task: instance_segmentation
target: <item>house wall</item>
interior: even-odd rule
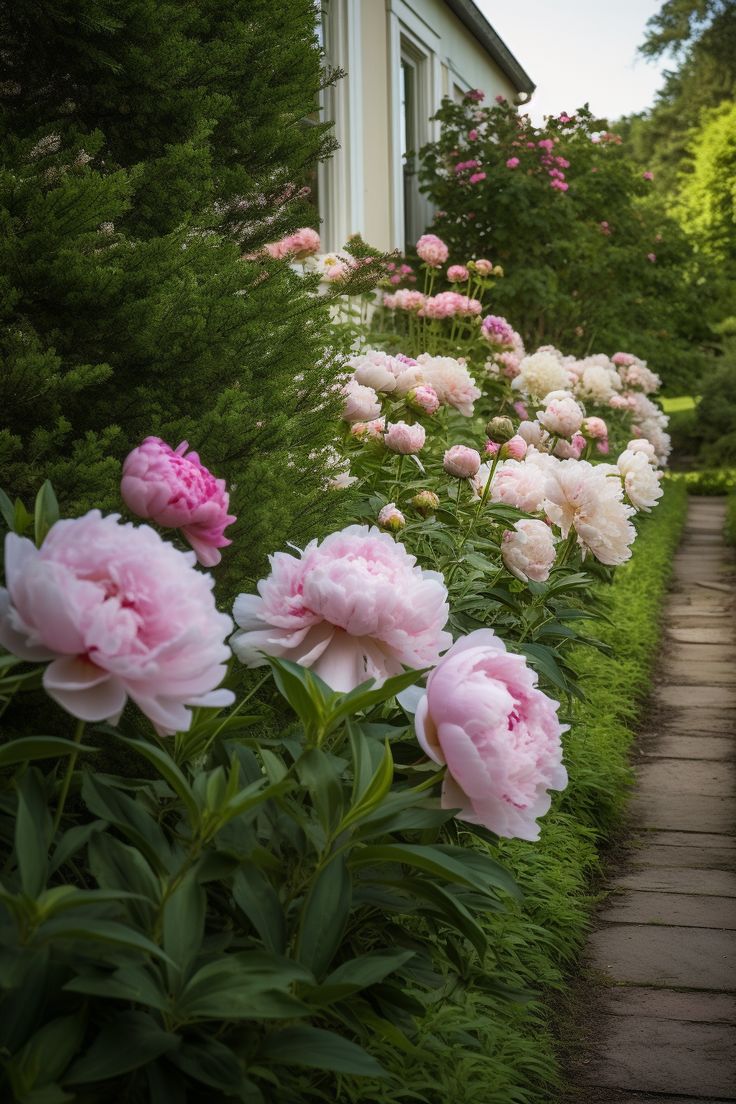
[[[341,147],[323,171],[328,202],[324,211],[323,240],[325,247],[337,250],[351,233],[360,233],[371,245],[384,250],[403,249],[405,240],[403,163],[400,142],[400,96],[401,52],[407,45],[422,58],[422,111],[420,145],[437,136],[438,126],[429,121],[445,95],[452,96],[456,89],[482,88],[490,100],[500,93],[513,101],[516,91],[510,81],[443,0],[327,0],[324,18],[329,21],[327,38],[330,61],[348,74],[337,86],[327,107],[328,117],[336,120],[336,135]],[[423,227],[431,222],[432,210],[427,200],[417,199],[416,215]]]

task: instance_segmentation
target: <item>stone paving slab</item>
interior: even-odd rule
[[[641,740],[640,753],[648,758],[670,758],[719,761],[736,761],[736,741],[728,737],[701,735],[666,734],[645,735]]]
[[[651,791],[664,793],[676,797],[686,794],[698,794],[727,797],[736,791],[736,767],[731,763],[660,757],[653,761],[646,761],[636,766],[636,773],[640,795],[646,795]]]
[[[710,628],[687,628],[667,627],[665,631],[667,636],[680,643],[709,645],[714,644],[724,645],[732,642],[732,631],[730,627],[722,626]]]
[[[608,923],[623,923],[685,927],[715,928],[722,930],[736,931],[736,902],[733,897],[709,896],[685,893],[639,891],[633,890],[621,893],[615,892],[610,896],[608,905],[599,912],[599,920]],[[681,882],[687,880],[680,871]]]
[[[678,830],[664,830],[658,831],[647,827],[642,834],[636,838],[644,840],[649,843],[656,843],[662,846],[673,847],[679,847],[696,845],[710,849],[718,848],[733,854],[736,862],[736,839],[728,835],[704,832],[694,832]]]
[[[669,1018],[687,1021],[731,1024],[736,1021],[736,995],[732,994],[664,989],[651,989],[632,986],[615,986],[604,991],[601,1000],[602,1010],[609,1015],[635,1015],[641,1018],[655,1017],[661,1019]]]
[[[625,1092],[615,1092],[612,1096],[610,1092],[606,1097],[605,1104],[719,1104],[736,1101],[736,1096],[716,1098],[711,1097],[705,1098],[678,1095],[674,1097],[669,1095],[663,1096],[659,1094],[655,1095]],[[590,1104],[604,1104],[602,1097],[597,1097],[595,1101],[591,1101]],[[588,1104],[588,1100],[583,1103]]]
[[[663,868],[654,867],[626,872],[615,879],[614,886],[626,889],[656,891],[664,894],[675,893],[726,897],[734,900],[734,910],[736,913],[736,870],[722,870],[706,868],[689,870],[685,875],[681,869],[667,867]]]
[[[734,653],[734,659],[730,661],[714,662],[694,660],[670,660],[668,664],[668,676],[676,679],[680,685],[728,685],[736,687],[736,653]]]
[[[707,709],[696,707],[684,707],[664,710],[657,721],[657,726],[660,732],[666,730],[672,732],[689,734],[700,733],[712,735],[730,736],[736,740],[736,718],[733,711],[718,709]]]
[[[733,872],[736,867],[734,851],[726,847],[712,846],[708,848],[696,845],[665,846],[653,843],[634,847],[629,856],[629,862],[634,867],[655,866],[660,869],[668,867],[693,870],[703,868],[714,870],[724,870]],[[697,833],[692,833],[693,838],[698,839]],[[725,841],[730,837],[722,837]],[[658,832],[651,835],[657,836]]]
[[[631,1017],[612,1016],[603,1018],[601,1026],[604,1041],[594,1048],[590,1063],[586,1067],[586,1081],[599,1086],[693,1095],[704,1092],[716,1100],[732,1100],[736,1075],[736,1035],[729,1026],[648,1018],[644,1024]]]
[[[653,696],[655,703],[674,708],[692,707],[695,700],[700,708],[706,708],[730,710],[736,707],[736,686],[718,686],[706,683],[700,684],[680,685],[672,683],[663,683],[656,687]]]
[[[591,934],[589,943],[594,968],[605,973],[617,983],[731,992],[736,988],[736,932],[702,928],[690,928],[628,924],[607,924]]]
[[[672,795],[651,793],[645,795],[635,792],[630,807],[634,819],[652,829],[711,833],[729,835],[736,829],[736,798],[719,797],[697,794],[685,794],[678,797],[677,802],[673,804]]]

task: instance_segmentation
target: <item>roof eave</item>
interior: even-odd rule
[[[535,83],[529,76],[472,0],[445,0],[448,6],[479,42],[511,82],[518,93],[530,95],[536,87]]]

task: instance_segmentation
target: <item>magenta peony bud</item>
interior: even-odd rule
[[[232,543],[224,535],[224,529],[237,519],[228,513],[229,497],[224,480],[215,478],[201,463],[197,452],[187,452],[188,444],[185,440],[174,450],[159,437],[147,437],[124,461],[120,494],[131,512],[167,528],[178,528],[194,550],[200,563],[209,568],[221,561],[219,549]]]
[[[480,454],[474,449],[461,445],[456,445],[445,451],[443,462],[444,469],[449,474],[458,478],[471,478],[478,472],[481,462]]]

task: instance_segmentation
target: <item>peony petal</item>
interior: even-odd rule
[[[121,682],[82,657],[65,656],[53,661],[44,671],[43,684],[48,694],[69,713],[82,720],[91,722],[107,720],[114,724],[118,719],[126,703],[126,691]]]

